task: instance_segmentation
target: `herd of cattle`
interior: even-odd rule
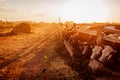
[[[110,64],[110,61],[113,55],[119,52],[116,51],[118,50],[116,50],[112,47],[110,45],[99,45],[99,43],[101,44],[100,42],[96,42],[99,41],[100,38],[98,36],[96,40],[96,37],[93,37],[91,41],[88,42],[94,41],[93,42],[93,44],[90,44],[87,42],[89,38],[85,38],[87,39],[85,41],[81,35],[78,30],[79,30],[79,28],[75,26],[71,27],[66,26],[63,31],[62,33],[63,41],[64,39],[64,44],[71,57],[74,58],[75,53],[74,50],[77,50],[79,53],[79,55],[84,55],[90,59],[89,64],[88,62],[88,67],[90,67],[93,73],[94,72],[95,72],[104,68],[108,65],[106,64]]]

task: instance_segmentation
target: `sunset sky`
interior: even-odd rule
[[[100,22],[120,22],[120,0],[0,0],[0,20],[6,20],[6,17],[8,21],[22,21],[20,20],[27,21],[43,21],[54,22],[58,22],[58,18],[61,17],[61,21],[68,21],[66,20],[77,22],[95,22],[93,21]]]

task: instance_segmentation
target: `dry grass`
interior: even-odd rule
[[[31,32],[33,33],[29,34],[24,33],[20,34],[11,36],[6,36],[0,37],[0,79],[7,80],[7,79],[16,80],[60,80],[108,80],[112,79],[116,80],[120,78],[119,77],[118,73],[112,71],[102,72],[106,74],[105,76],[99,76],[93,75],[87,66],[89,59],[85,59],[87,58],[78,54],[77,50],[74,50],[75,54],[75,56],[74,54],[75,59],[72,59],[66,49],[63,43],[63,41],[61,37],[61,31],[57,24],[46,24],[40,23],[42,24],[32,24],[31,27]],[[113,74],[108,74],[107,72],[111,73]],[[115,76],[113,75],[117,75],[117,77]]]

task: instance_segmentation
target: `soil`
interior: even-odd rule
[[[117,74],[115,76],[110,74],[109,73],[104,76],[100,77],[97,77],[90,72],[87,67],[87,66],[89,60],[84,57],[83,57],[79,59],[77,55],[76,58],[76,59],[73,60],[69,55],[69,54],[65,48],[65,47],[62,40],[59,35],[60,31],[58,26],[46,26],[42,27],[33,27],[32,30],[33,30],[31,34],[23,33],[18,35],[6,36],[0,37],[0,80],[114,80],[119,80],[120,78],[120,74],[116,73],[113,74]]]

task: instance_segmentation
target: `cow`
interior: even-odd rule
[[[92,54],[90,58],[93,59],[97,59],[99,57],[100,53],[100,51],[103,49],[101,48],[103,47],[99,46],[96,45],[92,50]]]
[[[110,46],[104,46],[104,49],[101,49],[103,48],[99,46],[95,46],[92,51],[91,59],[88,65],[88,68],[89,66],[94,74],[96,71],[100,71],[104,69],[105,67],[105,65],[109,59],[112,55],[111,53],[113,52],[117,52]],[[100,56],[100,51],[102,51],[102,53]]]
[[[99,57],[99,61],[103,63],[104,64],[106,64],[108,60],[109,60],[112,55],[112,54],[110,53],[115,52],[117,51],[115,50],[110,46],[105,46],[103,50],[102,49],[102,54],[100,58]]]

